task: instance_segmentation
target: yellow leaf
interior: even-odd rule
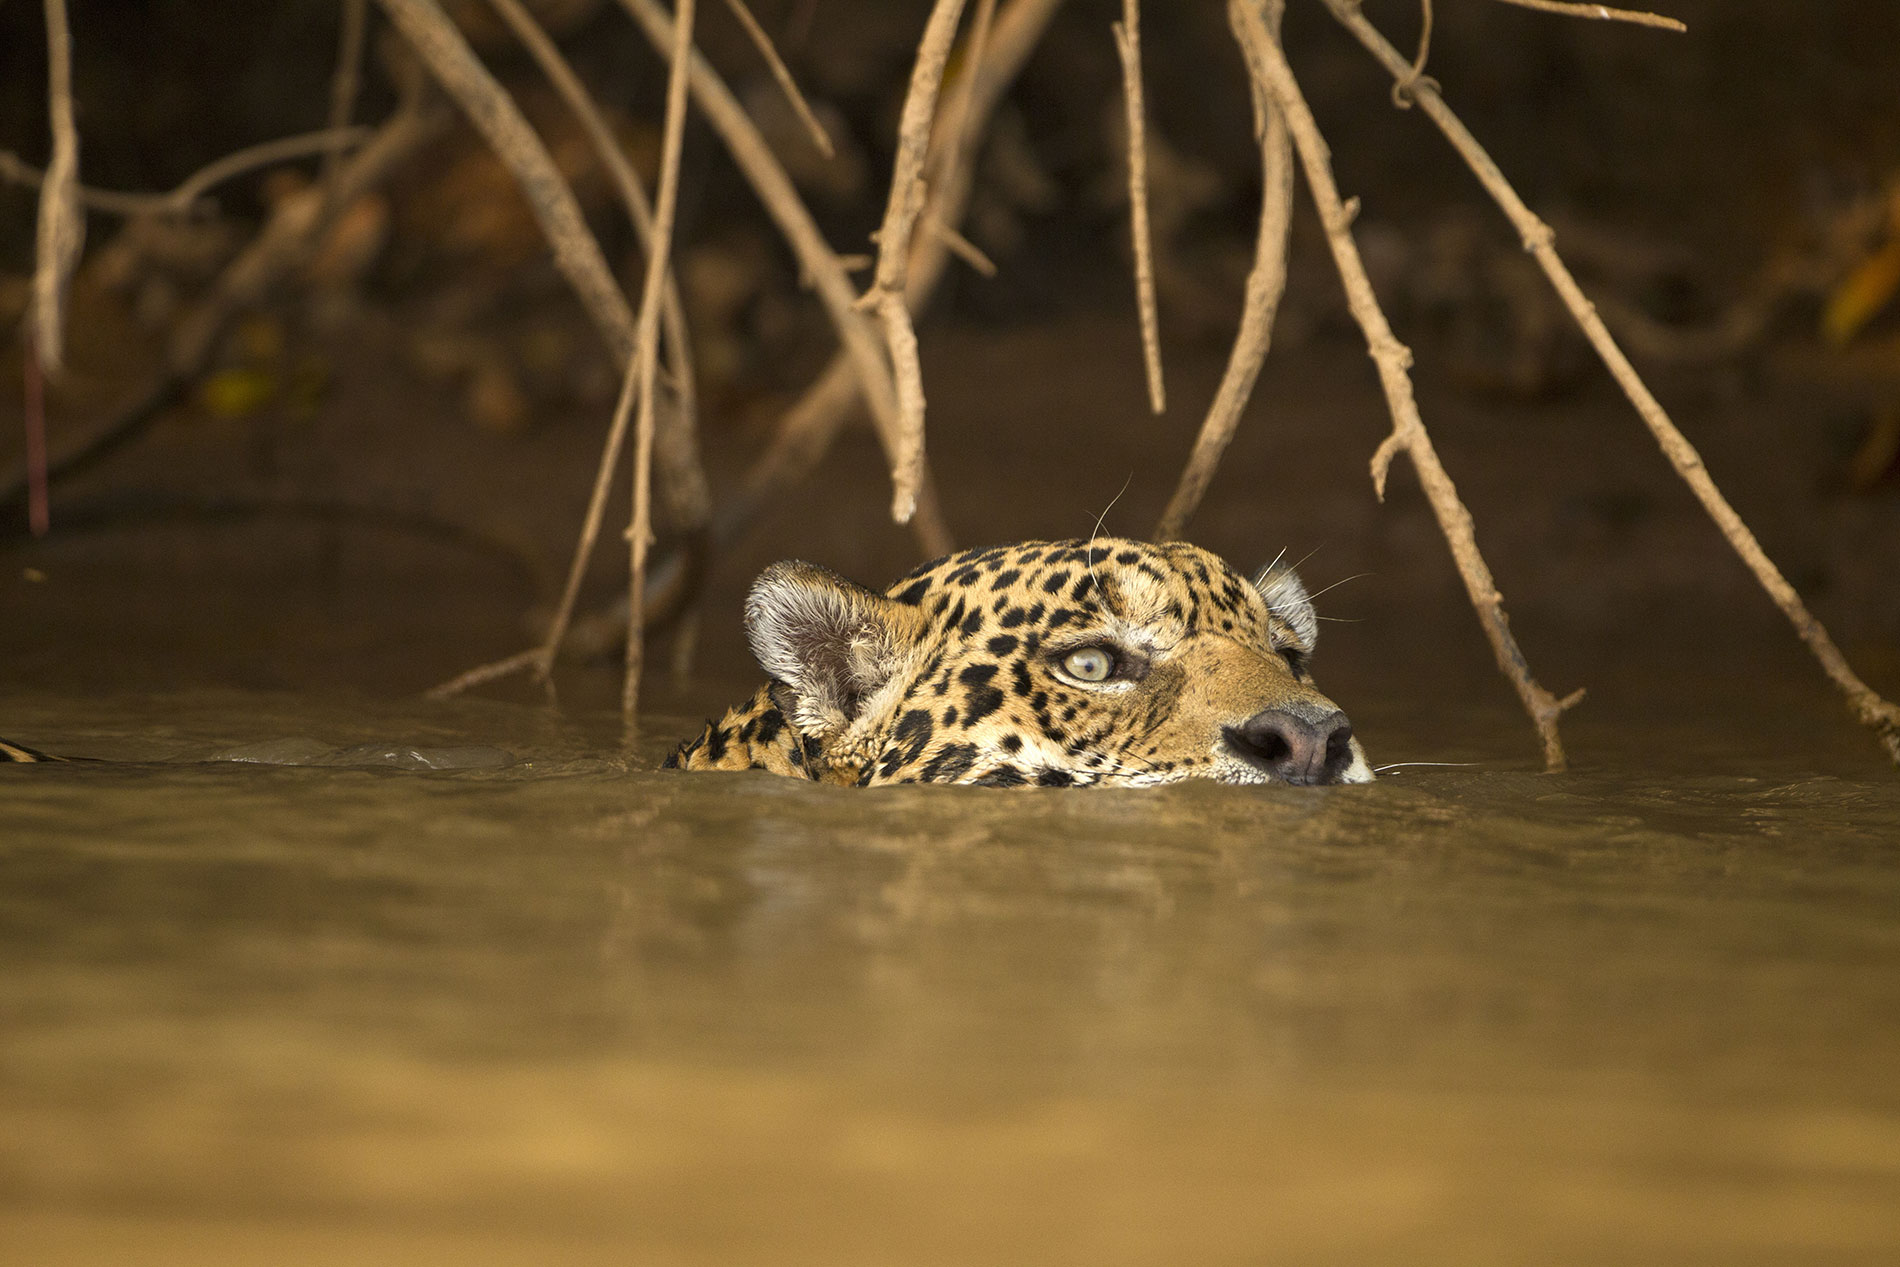
[[[278,393],[278,382],[272,374],[257,369],[235,368],[215,372],[202,382],[198,393],[201,406],[214,416],[222,418],[239,418],[251,415],[269,405]]]
[[[1900,289],[1900,238],[1886,244],[1854,268],[1829,297],[1823,316],[1823,330],[1829,340],[1837,345],[1845,344],[1882,310]]]

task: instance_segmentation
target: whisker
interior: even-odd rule
[[[1373,573],[1361,573],[1346,577],[1316,591],[1308,592],[1309,601],[1314,599],[1328,592],[1332,589],[1356,579],[1360,579],[1374,575]]]
[[[1403,762],[1393,763],[1373,768],[1373,773],[1377,775],[1392,770],[1408,767],[1472,767],[1481,764],[1477,762]]]
[[[1086,565],[1094,588],[1101,597],[1105,609],[1109,608],[1107,591],[1102,588],[1095,570],[1095,562],[1093,552],[1093,544],[1098,537],[1106,517],[1130,486],[1134,475],[1131,469],[1120,490],[1099,515],[1084,550]]]
[[[1097,539],[1107,516],[1132,484],[1133,472],[1131,470],[1120,489],[1096,519],[1089,541],[1090,546]]]

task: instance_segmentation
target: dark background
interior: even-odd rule
[[[502,177],[467,134],[438,143],[387,189],[371,250],[345,275],[286,284],[227,340],[208,380],[111,460],[53,489],[53,534],[33,541],[15,504],[0,535],[0,686],[78,692],[218,687],[407,693],[529,644],[565,569],[616,387],[604,353]],[[1900,10],[1885,0],[1795,5],[1768,0],[1678,0],[1687,36],[1530,13],[1487,0],[1439,0],[1429,71],[1535,210],[1550,219],[1587,288],[1673,330],[1700,331],[1792,271],[1760,331],[1715,357],[1635,359],[1766,547],[1876,686],[1900,685],[1900,476],[1879,455],[1900,404],[1900,321],[1888,310],[1841,344],[1819,334],[1825,298],[1900,230],[1871,212],[1900,173]],[[1829,688],[1664,462],[1627,403],[1532,283],[1511,232],[1423,117],[1394,110],[1386,77],[1314,2],[1290,0],[1288,52],[1332,146],[1341,190],[1362,200],[1357,232],[1399,336],[1413,346],[1424,418],[1469,504],[1528,656],[1553,690],[1590,683],[1599,726],[1689,709],[1742,683],[1757,711],[1711,725],[1772,730],[1783,697]],[[1166,500],[1224,363],[1251,245],[1260,182],[1242,70],[1217,3],[1150,5],[1143,22],[1161,240],[1169,411],[1147,415],[1128,269],[1112,22],[1120,5],[1073,0],[1059,17],[992,130],[967,231],[1001,266],[993,281],[959,269],[920,322],[933,461],[960,544],[1107,531],[1143,535]],[[1249,568],[1286,549],[1325,598],[1321,680],[1394,708],[1421,677],[1473,684],[1464,698],[1516,722],[1433,522],[1402,459],[1380,506],[1364,466],[1390,424],[1310,212],[1301,207],[1290,293],[1246,423],[1189,535]],[[166,190],[222,153],[323,125],[338,31],[334,3],[73,0],[82,179],[104,190]],[[689,129],[679,255],[701,358],[704,444],[716,494],[727,489],[832,347],[823,318],[714,135]],[[927,5],[906,0],[759,0],[754,9],[844,144],[837,164],[793,163],[834,247],[861,252],[881,212],[897,109]],[[109,269],[122,222],[95,214],[73,300],[71,369],[48,401],[55,453],[138,389],[171,325],[266,214],[282,172],[251,175],[217,191],[219,212],[160,261]],[[875,446],[860,427],[710,574],[695,672],[673,681],[661,632],[651,698],[662,708],[704,712],[750,676],[736,617],[743,586],[769,560],[800,554],[877,583],[917,561],[912,539],[883,515],[889,495]],[[664,75],[615,4],[544,4],[568,52],[650,172]],[[0,144],[37,165],[47,156],[40,8],[0,5]],[[700,46],[751,104],[773,108],[769,81],[723,5],[704,4]],[[31,267],[34,196],[0,190],[0,309],[18,320]],[[467,3],[455,12],[552,141],[563,127],[528,63]],[[393,106],[387,68],[402,57],[377,17],[358,120],[374,124]],[[573,176],[608,252],[638,281],[632,242],[582,161]],[[615,693],[610,647],[563,670],[571,702],[604,702]],[[611,532],[589,582],[588,607],[610,605],[626,564]],[[1417,38],[1417,6],[1392,0],[1365,9],[1401,48]],[[21,455],[19,391],[0,397],[0,470]],[[21,382],[19,348],[10,343],[0,376]]]

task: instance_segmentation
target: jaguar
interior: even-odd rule
[[[1147,786],[1200,778],[1232,783],[1337,784],[1370,782],[1374,776],[1346,715],[1312,684],[1309,666],[1319,627],[1313,603],[1294,569],[1275,562],[1250,579],[1194,544],[1095,537],[1087,540],[1035,541],[957,553],[923,565],[879,593],[808,561],[782,561],[765,570],[750,589],[743,618],[750,647],[769,680],[750,697],[675,749],[664,766],[688,771],[761,770],[809,781],[858,786],[933,783],[991,786]]]

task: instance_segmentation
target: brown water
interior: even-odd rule
[[[769,777],[646,773],[682,722],[657,722],[631,773],[611,728],[506,705],[398,706],[198,692],[187,696],[10,701],[13,734],[130,763],[0,769],[0,1260],[10,1263],[1524,1263],[1895,1263],[1900,1248],[1900,785],[1841,728],[1840,751],[1744,762],[1753,738],[1716,728],[1702,755],[1662,738],[1675,761],[1544,777],[1497,756],[1500,712],[1362,723],[1376,760],[1474,748],[1477,768],[1422,768],[1358,789],[1182,788],[1124,792],[824,789]],[[238,745],[294,737],[307,754],[360,745],[506,749],[515,765],[457,771],[190,763]]]

